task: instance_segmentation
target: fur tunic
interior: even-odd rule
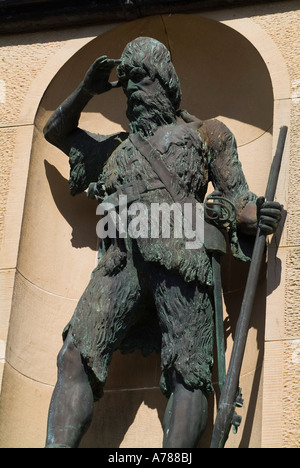
[[[170,380],[172,372],[176,370],[189,388],[201,388],[206,392],[212,392],[211,369],[213,358],[213,328],[212,271],[209,254],[203,246],[196,250],[185,249],[186,238],[163,238],[161,232],[157,238],[148,237],[103,242],[99,263],[94,271],[90,282],[80,300],[73,316],[64,333],[71,329],[74,342],[82,354],[94,392],[95,400],[101,396],[112,354],[118,348],[124,353],[139,348],[145,356],[154,350],[161,352],[162,370],[161,388],[168,397],[171,391]],[[250,192],[239,162],[234,137],[224,125],[217,121],[207,121],[198,130],[187,124],[173,126],[163,129],[157,149],[171,174],[171,181],[178,192],[183,191],[203,203],[209,181],[234,204],[238,214],[249,201],[254,201],[256,197]],[[127,134],[119,134],[108,137],[89,136],[90,145],[72,148],[70,154],[71,173],[70,178],[71,194],[83,192],[92,182],[105,187],[107,197],[123,186],[136,181],[152,181],[156,176],[148,162],[143,158],[129,140]],[[163,188],[142,192],[139,200],[150,209],[152,203],[173,203],[169,192]],[[237,224],[235,221],[228,232],[233,255],[243,260],[247,260],[240,247],[237,235]],[[98,161],[106,152],[107,161],[104,167]],[[174,227],[174,220],[171,216],[171,232]],[[176,173],[178,178],[172,180],[172,174]]]

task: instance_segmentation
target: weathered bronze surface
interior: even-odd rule
[[[44,129],[46,139],[70,157],[70,190],[72,195],[88,190],[88,196],[98,200],[100,208],[109,204],[108,212],[119,213],[128,207],[128,224],[135,220],[131,209],[136,201],[149,213],[156,204],[179,207],[179,218],[172,212],[169,219],[169,235],[165,236],[161,225],[155,236],[151,234],[151,219],[147,217],[139,236],[125,235],[119,224],[114,236],[104,236],[99,253],[99,262],[70,322],[64,330],[64,344],[58,359],[58,377],[49,412],[47,447],[77,447],[92,418],[93,401],[102,396],[109,364],[114,351],[130,352],[138,348],[145,356],[155,350],[161,353],[162,368],[161,389],[169,399],[163,424],[164,434],[164,447],[196,447],[206,425],[207,417],[207,395],[212,392],[211,369],[213,362],[213,312],[218,299],[213,287],[219,282],[213,275],[212,263],[225,251],[224,235],[228,236],[229,244],[233,255],[243,261],[249,260],[239,244],[239,232],[253,237],[257,231],[257,197],[249,189],[238,158],[235,138],[227,127],[217,120],[202,121],[180,108],[181,96],[180,82],[165,46],[152,38],[138,38],[126,46],[120,61],[103,56],[96,60],[77,89],[56,110]],[[94,95],[110,92],[116,96],[122,87],[128,99],[127,115],[131,133],[123,132],[109,136],[95,135],[78,128],[79,117],[83,109]],[[188,218],[182,208],[189,205],[193,209],[204,202],[209,181],[216,190],[206,205],[206,217],[209,223],[203,222],[204,240],[197,247],[187,248],[189,237],[185,231],[182,237],[174,236],[179,220]],[[260,208],[260,226],[266,233],[274,232],[280,219],[281,208],[278,203],[264,202]],[[116,66],[118,81],[111,83],[108,78]],[[127,197],[127,205],[122,205],[119,195]],[[192,229],[198,217],[189,220]]]

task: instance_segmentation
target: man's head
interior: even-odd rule
[[[128,98],[128,108],[127,115],[132,125],[138,119],[148,120],[150,124],[154,112],[157,125],[167,124],[173,122],[181,100],[181,89],[179,80],[171,60],[170,54],[166,47],[158,41],[147,37],[141,37],[129,43],[126,47],[121,58],[122,62],[117,69],[118,78],[123,87],[124,91]],[[161,115],[161,122],[158,121]]]

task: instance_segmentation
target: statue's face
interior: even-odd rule
[[[154,95],[160,85],[159,80],[156,78],[152,79],[144,68],[140,67],[136,67],[132,68],[128,67],[124,67],[121,74],[119,76],[119,80],[128,99],[129,100],[143,100],[143,97]]]
[[[119,79],[128,98],[128,104],[135,106],[134,98],[140,94],[140,103],[143,95],[147,100],[147,106],[151,105],[151,98],[154,102],[162,96],[168,98],[175,111],[179,108],[181,99],[181,89],[179,80],[171,60],[170,54],[167,48],[161,43],[153,38],[145,37],[140,37],[126,45],[121,57],[121,62],[117,68],[117,74]]]

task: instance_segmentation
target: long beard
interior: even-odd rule
[[[154,134],[158,127],[175,123],[176,119],[176,112],[170,101],[164,93],[157,93],[149,97],[149,96],[142,92],[135,92],[128,100],[127,116],[129,120],[130,129],[132,133],[139,133],[146,137]]]

